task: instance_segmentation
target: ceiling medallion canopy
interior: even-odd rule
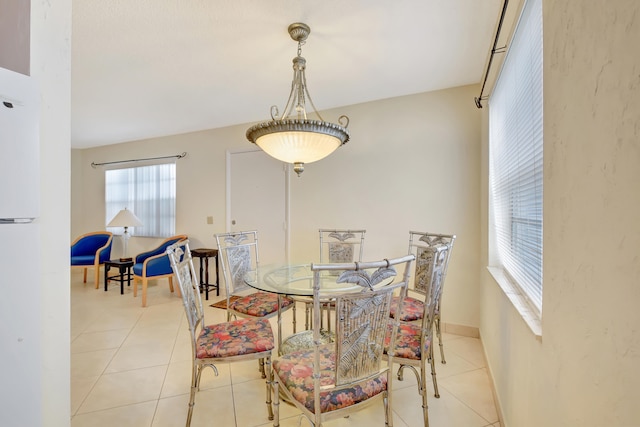
[[[282,115],[274,104],[271,108],[271,121],[256,124],[247,130],[246,136],[249,141],[256,144],[269,155],[277,159],[294,165],[294,170],[299,176],[304,170],[304,164],[319,160],[327,156],[350,139],[348,128],[349,120],[347,116],[340,116],[337,124],[324,121],[315,107],[307,88],[305,72],[306,60],[301,55],[302,46],[305,42],[310,32],[310,27],[303,23],[293,23],[287,28],[292,39],[298,43],[297,55],[293,60],[293,68],[294,72],[290,95]],[[319,120],[313,120],[308,118],[306,107],[306,100],[311,105],[313,112]]]

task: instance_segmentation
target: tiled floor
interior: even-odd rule
[[[185,425],[191,370],[189,336],[181,299],[169,292],[167,279],[163,279],[149,287],[148,307],[141,308],[140,294],[134,299],[130,288],[121,296],[118,283],[110,284],[108,292],[89,283],[83,285],[81,271],[71,271],[71,426],[172,427]],[[479,340],[455,335],[444,335],[447,364],[436,363],[441,398],[435,399],[432,387],[429,391],[430,427],[500,427],[492,396]],[[273,425],[267,418],[264,381],[260,379],[256,361],[229,365],[220,365],[218,378],[209,368],[204,372],[200,391],[196,396],[192,426],[252,427]],[[413,374],[406,370],[404,382],[394,381],[393,394],[394,427],[422,426],[421,408]],[[381,403],[346,418],[328,422],[325,426],[384,426],[384,417]],[[292,406],[281,404],[281,427],[309,426]],[[208,324],[223,321],[224,311],[208,307],[219,298],[214,295],[208,301],[205,317]],[[286,330],[290,331],[291,315],[289,311],[282,320]],[[299,325],[303,322],[303,310],[298,310]]]

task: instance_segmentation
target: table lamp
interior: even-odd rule
[[[116,216],[110,221],[107,227],[124,227],[123,241],[124,243],[124,260],[126,260],[128,256],[128,252],[127,247],[130,236],[128,232],[128,227],[138,227],[143,225],[139,218],[132,212],[125,208],[120,210]]]

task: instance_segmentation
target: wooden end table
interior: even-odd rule
[[[124,292],[124,285],[125,279],[127,282],[127,286],[130,286],[132,274],[131,269],[134,264],[134,260],[121,260],[118,259],[114,260],[104,261],[104,267],[105,271],[104,276],[104,290],[107,291],[108,289],[108,281],[112,280],[120,283],[120,293],[123,294]],[[111,276],[107,275],[111,267],[117,267],[119,271],[119,274]]]
[[[200,274],[200,292],[205,291],[206,300],[208,300],[209,288],[216,288],[216,296],[219,296],[219,274],[218,249],[200,248],[197,249],[192,249],[191,252],[192,256],[199,258],[200,264],[199,272]],[[209,266],[208,259],[215,256],[216,268],[216,280],[215,284],[209,283]],[[204,260],[204,266],[203,263],[203,258]]]

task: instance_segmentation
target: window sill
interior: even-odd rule
[[[529,303],[518,288],[512,284],[510,280],[506,277],[500,268],[492,267],[487,267],[488,270],[507,297],[511,302],[516,310],[521,316],[532,332],[535,336],[537,340],[541,341],[542,337],[541,324],[540,316],[532,309]]]

